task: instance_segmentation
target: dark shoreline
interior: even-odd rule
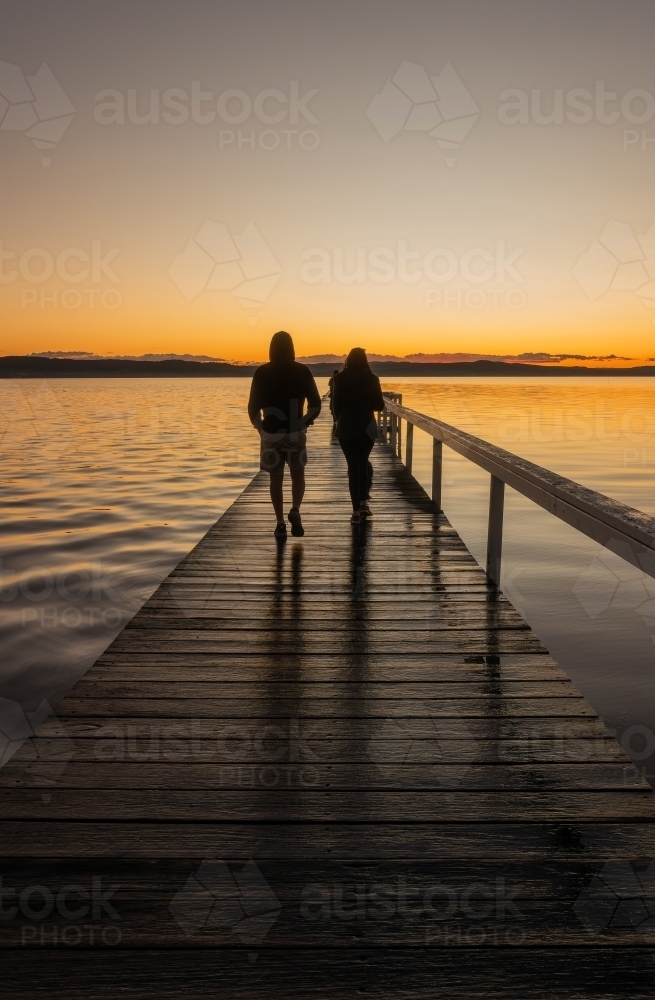
[[[26,356],[0,356],[0,378],[126,378],[251,377],[257,365],[235,365],[221,362],[163,361],[79,360],[46,358]],[[376,374],[382,377],[491,377],[655,377],[655,365],[630,368],[590,368],[582,366],[568,367],[523,364],[489,361],[453,363],[372,362],[371,367]],[[336,365],[322,363],[309,366],[314,375],[327,377],[333,373]]]

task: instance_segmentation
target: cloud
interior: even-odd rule
[[[594,361],[607,361],[611,360],[624,361],[632,361],[637,359],[628,357],[618,356],[613,354],[602,356],[594,356],[575,354],[552,354],[541,352],[537,353],[524,353],[515,357],[507,356],[503,360],[528,361],[534,363],[556,363],[567,360]]]
[[[38,357],[69,360],[120,360],[153,361],[175,360],[201,362],[215,362],[241,365],[255,364],[260,362],[227,361],[228,359],[217,357],[202,355],[168,353],[164,354],[122,355],[101,355],[84,351],[46,351],[42,352],[33,352],[29,357]]]

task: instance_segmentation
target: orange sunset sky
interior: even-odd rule
[[[217,5],[198,1],[185,8],[162,2],[113,6],[110,18],[96,5],[81,6],[74,32],[59,22],[55,5],[41,5],[35,21],[28,6],[14,11],[0,51],[0,140],[3,164],[0,291],[3,318],[0,354],[79,350],[102,354],[186,353],[240,360],[261,360],[273,330],[289,329],[300,355],[344,352],[357,343],[378,354],[461,352],[506,355],[541,352],[627,359],[593,364],[631,365],[655,356],[655,75],[652,58],[653,5],[635,2],[627,8],[597,0],[542,5],[519,2],[358,2]]]

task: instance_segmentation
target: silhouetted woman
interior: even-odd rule
[[[349,487],[353,508],[352,523],[357,523],[371,514],[368,502],[372,481],[373,472],[369,457],[377,436],[377,424],[374,413],[385,408],[378,377],[371,372],[365,352],[362,348],[353,348],[346,359],[344,370],[334,376],[333,410],[336,421],[336,434],[346,459],[348,468]]]

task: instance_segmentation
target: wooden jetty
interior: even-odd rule
[[[221,998],[591,998],[655,996],[655,864],[655,812],[652,790],[530,628],[474,560],[448,521],[387,444],[375,448],[374,520],[363,529],[350,527],[344,460],[323,418],[311,432],[304,538],[275,543],[266,478],[260,473],[159,588],[0,775],[0,937],[3,996],[77,1000]]]

